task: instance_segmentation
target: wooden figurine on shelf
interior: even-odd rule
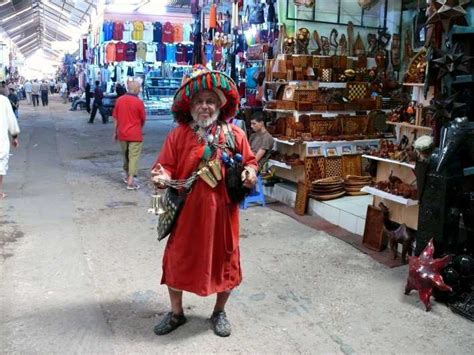
[[[348,54],[348,44],[346,38],[347,37],[343,34],[342,34],[338,44],[338,55],[343,56],[347,56]]]
[[[330,45],[334,50],[334,55],[337,55],[338,47],[338,43],[337,39],[338,35],[338,31],[337,30],[333,28],[330,33],[330,37],[329,39]]]
[[[321,36],[322,50],[322,55],[327,56],[329,56],[330,52],[330,45],[329,38],[325,36]]]
[[[401,44],[400,39],[400,35],[398,34],[393,34],[391,46],[391,63],[393,67],[393,69],[397,71],[400,70],[401,60],[400,46]]]
[[[306,28],[300,28],[297,33],[296,38],[296,54],[308,54],[308,49],[310,34],[309,30]]]
[[[350,21],[349,20],[347,27],[347,40],[348,54],[349,56],[353,56],[354,52],[353,50],[354,38],[354,26],[352,22]]]
[[[375,57],[377,50],[377,37],[375,34],[369,33],[367,36],[368,47],[367,48],[367,57]]]
[[[286,37],[284,40],[283,48],[284,54],[294,54],[295,52],[295,41],[294,37]]]
[[[361,37],[360,34],[361,33],[358,33],[355,41],[353,47],[353,55],[358,56],[367,54],[366,53],[365,48]]]

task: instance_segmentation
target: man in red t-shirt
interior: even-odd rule
[[[127,184],[127,190],[138,190],[139,186],[135,181],[138,169],[138,164],[141,154],[143,138],[142,129],[145,122],[146,115],[143,101],[138,98],[141,86],[138,81],[130,81],[127,83],[128,93],[118,98],[115,104],[112,116],[113,116],[115,124],[115,137],[120,143],[122,149],[124,161],[123,167],[126,174],[124,180]]]

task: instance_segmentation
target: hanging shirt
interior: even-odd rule
[[[126,44],[122,42],[118,42],[115,46],[116,50],[115,57],[115,61],[120,62],[125,60],[126,48]]]
[[[135,61],[136,57],[137,45],[133,42],[129,41],[126,45],[125,60],[128,61]]]
[[[144,28],[143,39],[146,43],[153,42],[153,35],[154,27],[152,22],[144,22]]]
[[[176,58],[176,63],[181,64],[187,64],[187,49],[185,45],[181,43],[179,43],[176,47],[176,53],[175,60]]]
[[[192,44],[187,44],[186,47],[187,51],[186,52],[186,60],[187,64],[192,64],[193,54],[193,49],[194,45]]]
[[[183,27],[183,37],[182,41],[186,42],[191,41],[191,35],[192,29],[190,24],[184,24]]]
[[[183,40],[183,29],[182,24],[173,24],[173,42],[182,42]]]
[[[176,52],[177,50],[176,45],[172,44],[173,43],[169,43],[167,44],[166,45],[166,62],[171,63],[175,63],[176,61]]]
[[[162,42],[167,43],[173,43],[174,41],[174,31],[173,26],[170,22],[166,22],[163,26]]]
[[[142,21],[134,21],[133,23],[133,27],[132,40],[140,41],[143,40],[143,36],[144,26]]]
[[[157,43],[156,48],[157,46],[156,53],[156,61],[162,62],[165,61],[166,57],[166,45],[163,43]]]
[[[162,42],[162,33],[163,27],[161,23],[159,22],[155,22],[153,26],[153,42],[157,43]]]
[[[146,62],[152,63],[156,61],[156,57],[157,45],[153,43],[149,43],[147,44],[146,57]]]
[[[113,36],[113,23],[109,21],[105,21],[103,24],[104,41],[108,41],[112,40]]]
[[[106,56],[106,63],[110,63],[115,61],[116,59],[116,47],[115,43],[111,42],[109,42],[106,46],[105,52]]]
[[[214,28],[214,30],[217,26],[217,8],[216,4],[212,4],[210,8],[209,17],[209,24],[208,28]]]
[[[121,22],[114,22],[113,31],[113,39],[119,41],[123,39],[124,24]]]
[[[136,46],[137,49],[136,54],[136,59],[141,59],[144,61],[146,60],[147,44],[143,42],[139,42]]]
[[[132,32],[133,27],[130,21],[126,21],[123,25],[124,25],[123,34],[123,40],[124,42],[128,42],[132,40],[131,34]]]
[[[100,81],[103,83],[107,83],[110,79],[110,73],[108,69],[104,67],[103,66],[100,70]]]
[[[207,62],[213,61],[212,60],[213,56],[213,52],[214,48],[212,44],[206,44],[205,47],[205,54]]]

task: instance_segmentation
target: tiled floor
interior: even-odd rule
[[[314,215],[318,215],[329,222],[358,235],[363,235],[365,225],[365,221],[367,209],[367,205],[372,204],[372,196],[368,195],[362,196],[348,196],[328,201],[317,201],[310,198],[308,209],[308,214]],[[274,187],[266,190],[267,195],[292,207],[296,197],[295,187],[289,184],[276,184]]]

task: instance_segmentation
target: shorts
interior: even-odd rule
[[[8,165],[9,155],[8,153],[4,154],[6,155],[0,156],[0,175],[6,175],[8,169]]]

